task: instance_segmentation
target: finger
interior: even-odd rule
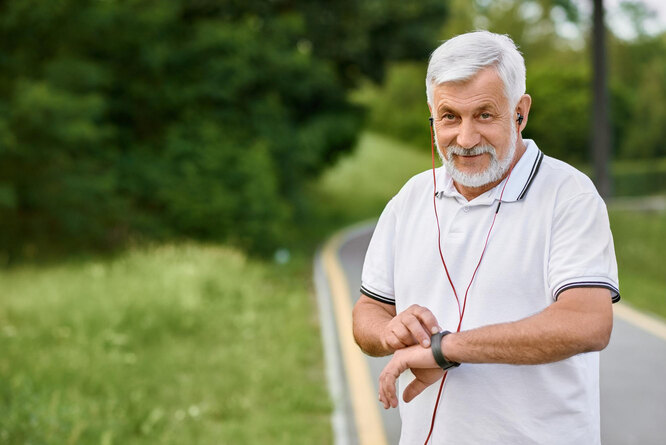
[[[391,407],[389,395],[386,384],[384,383],[385,384],[380,383],[379,394],[380,401],[382,402],[384,409],[388,409]]]
[[[380,392],[382,400],[384,404],[384,408],[387,409],[394,406],[393,396],[392,393],[395,389],[395,381],[386,373],[384,371],[380,377]]]
[[[423,326],[426,331],[431,335],[441,331],[442,330],[438,323],[437,319],[432,312],[428,309],[424,307],[418,306],[413,311],[414,316],[418,318],[420,322]]]
[[[428,387],[429,385],[417,379],[415,379],[406,387],[403,393],[403,400],[408,403],[421,393],[424,389]]]
[[[430,339],[431,335],[421,323],[420,319],[413,315],[404,318],[403,323],[409,331],[412,338],[423,347],[430,347]]]
[[[379,400],[382,404],[384,409],[388,409],[389,407],[388,403],[385,400],[382,389],[380,387],[379,396]]]
[[[396,386],[395,381],[388,387],[389,391],[389,398],[390,406],[395,409],[398,405],[398,397],[396,393]]]
[[[387,408],[383,395],[383,393],[381,381],[381,377],[380,375],[378,394],[378,399],[379,401],[383,406],[385,410]]]
[[[392,332],[390,333],[389,333],[385,341],[385,342],[391,349],[396,350],[404,348],[410,345],[408,345],[404,343]]]
[[[401,322],[392,327],[391,332],[400,343],[404,347],[412,345],[416,343],[417,341],[412,334],[406,325],[404,319],[399,321]],[[410,318],[414,318],[411,315]]]
[[[381,372],[379,379],[379,399],[382,403],[385,410],[389,408],[388,400],[386,394],[386,384],[385,380],[384,371]]]
[[[408,369],[407,358],[409,355],[404,348],[396,353],[390,363],[391,367],[388,368],[387,375],[389,384],[388,386],[390,401],[393,408],[397,407],[399,402],[397,392],[397,380],[404,371]]]
[[[396,389],[396,383],[397,375],[396,377],[395,372],[391,367],[383,374],[383,383],[384,397],[386,401],[386,407],[387,409],[391,407],[395,408],[397,405],[397,397],[395,393]]]
[[[382,333],[382,342],[384,346],[392,351],[395,351],[407,347],[414,343],[410,333],[402,323],[401,318],[405,315],[400,315],[391,320]]]
[[[396,393],[396,381],[402,371],[400,370],[398,362],[394,357],[384,369],[380,376],[380,391],[382,394],[383,400],[392,407],[397,407],[398,403],[398,399]]]

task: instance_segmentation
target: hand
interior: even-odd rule
[[[405,389],[403,395],[404,402],[410,402],[426,388],[438,380],[443,376],[444,372],[436,363],[432,354],[431,350],[416,345],[396,351],[393,357],[383,370],[379,378],[379,399],[383,404],[385,409],[397,407],[398,403],[396,392],[396,380],[406,369],[410,369],[416,378]]]
[[[389,350],[392,352],[412,345],[419,344],[426,348],[430,347],[430,338],[432,334],[441,331],[436,318],[429,309],[418,305],[412,305],[404,311],[396,315],[386,326],[381,336],[381,341],[385,349]]]

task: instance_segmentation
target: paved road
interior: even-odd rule
[[[666,340],[655,336],[619,317],[616,312],[611,343],[601,354],[601,419],[602,441],[603,445],[658,444],[666,444],[666,348]],[[353,305],[359,294],[361,268],[373,226],[369,226],[366,230],[355,231],[350,237],[343,242],[338,252],[338,256],[349,285],[349,294]],[[400,427],[400,421],[397,410],[383,411],[378,402],[377,406],[381,412],[388,442],[392,444],[398,443]],[[377,378],[387,359],[367,358],[376,390]]]

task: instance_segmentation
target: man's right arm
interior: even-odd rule
[[[362,294],[353,309],[353,331],[356,342],[366,354],[373,356],[385,356],[391,354],[396,350],[419,343],[424,347],[430,347],[430,335],[441,330],[434,315],[426,308],[416,305],[411,306],[397,315],[395,305],[380,302]]]

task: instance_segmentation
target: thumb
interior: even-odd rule
[[[403,393],[403,399],[407,404],[417,396],[422,393],[424,389],[431,385],[425,383],[421,380],[415,379],[406,387]]]

